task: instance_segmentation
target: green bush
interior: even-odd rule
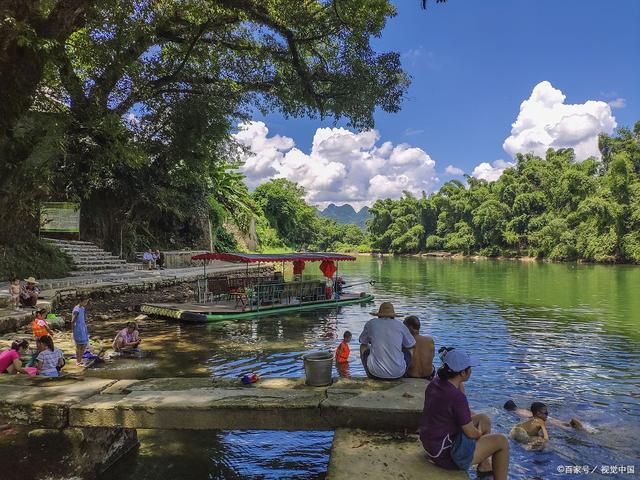
[[[10,280],[15,277],[24,278],[28,276],[33,276],[37,278],[57,278],[67,276],[72,266],[71,258],[57,248],[50,245],[46,242],[35,238],[26,237],[26,238],[12,245],[0,244],[0,278]]]
[[[234,252],[238,251],[238,244],[235,237],[229,232],[221,226],[218,226],[213,233],[213,248],[215,252]]]

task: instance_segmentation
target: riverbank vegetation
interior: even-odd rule
[[[39,206],[46,201],[68,201],[80,203],[82,238],[124,255],[150,247],[232,249],[235,243],[223,226],[226,220],[248,229],[256,210],[242,176],[237,173],[239,148],[232,139],[233,127],[256,111],[278,111],[288,117],[331,117],[357,129],[373,127],[373,109],[397,112],[409,83],[397,52],[375,52],[369,40],[378,35],[395,10],[389,1],[355,0],[309,2],[236,0],[98,1],[53,1],[5,2],[0,9],[0,77],[5,95],[0,103],[0,241],[4,254],[13,256],[13,244],[22,244],[26,270],[12,260],[2,263],[0,276],[25,275],[38,271],[46,277],[60,274],[59,269],[35,264],[44,246],[35,239],[39,221]],[[273,216],[257,221],[266,238],[271,227],[293,246],[314,242],[310,231],[296,232]]]
[[[530,256],[555,260],[579,260],[597,262],[640,262],[640,122],[631,130],[621,128],[616,136],[601,135],[599,139],[601,161],[591,158],[577,163],[572,149],[549,150],[544,158],[529,154],[517,154],[515,167],[506,169],[497,181],[493,182],[467,177],[467,185],[455,180],[444,184],[436,193],[418,198],[408,192],[399,200],[377,200],[369,212],[373,217],[367,226],[374,251],[401,253],[443,251],[491,256]]]
[[[304,249],[341,252],[370,251],[370,246],[367,241],[365,231],[353,224],[339,224],[334,220],[321,217],[316,209],[306,203],[304,199],[304,189],[295,183],[285,179],[275,179],[261,185],[253,192],[253,197],[258,213],[259,220],[257,230],[259,240],[262,248],[270,251],[280,248],[288,250]]]

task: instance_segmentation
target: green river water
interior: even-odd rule
[[[303,376],[302,355],[311,350],[334,350],[345,329],[353,332],[349,372],[353,376],[364,375],[356,342],[370,311],[382,301],[392,301],[398,311],[422,318],[422,333],[434,336],[437,347],[445,345],[468,349],[480,362],[466,388],[472,410],[486,412],[492,417],[495,431],[506,433],[517,420],[500,408],[509,397],[525,408],[535,399],[547,402],[551,415],[562,420],[577,416],[595,429],[593,434],[551,427],[551,441],[545,451],[532,453],[512,443],[510,479],[563,478],[559,470],[568,465],[591,466],[595,473],[578,475],[583,478],[634,478],[629,473],[602,473],[602,467],[640,465],[640,267],[562,264],[510,261],[359,257],[356,263],[340,263],[340,273],[351,283],[373,279],[378,283],[361,289],[375,293],[376,305],[356,305],[330,310],[201,325],[152,320],[140,327],[149,357],[137,360],[113,360],[90,374],[120,378],[187,376],[213,376],[236,377],[248,372],[277,377]],[[130,479],[271,478],[324,478],[333,433],[245,431],[203,432],[140,431],[141,448],[114,467],[104,478]],[[0,457],[9,478],[41,478],[21,475],[31,471],[32,456],[6,454],[23,443],[19,436],[0,438]],[[91,332],[110,337],[116,326],[102,323],[89,325]],[[64,478],[64,468],[52,471],[53,478]],[[54,463],[61,453],[49,452],[45,455]]]

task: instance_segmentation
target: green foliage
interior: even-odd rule
[[[318,226],[319,220],[315,209],[306,204],[304,197],[304,188],[286,179],[274,179],[257,187],[253,194],[253,198],[256,204],[263,212],[270,225],[277,233],[284,243],[295,248],[306,248],[314,241]]]
[[[292,2],[288,0],[204,2],[200,0],[129,1],[101,0],[92,2],[50,0],[1,4],[0,11],[0,73],[4,91],[12,93],[0,105],[0,245],[10,244],[12,231],[31,238],[37,231],[39,203],[54,200],[80,202],[82,235],[109,249],[126,253],[151,246],[164,248],[209,247],[210,241],[222,248],[232,248],[221,227],[226,218],[245,230],[257,211],[238,171],[238,147],[232,140],[232,126],[256,109],[265,112],[276,110],[288,117],[332,117],[359,129],[372,127],[374,109],[397,112],[409,83],[397,52],[375,52],[369,40],[379,35],[396,10],[388,0],[359,0]],[[315,242],[316,215],[308,209],[298,208],[292,225],[279,221],[278,232],[289,245],[303,247]]]
[[[214,251],[219,252],[238,252],[238,244],[234,236],[224,229],[224,228],[221,224],[214,229],[213,234],[213,245]]]
[[[0,245],[0,278],[11,281],[14,277],[24,278],[28,276],[34,276],[38,278],[54,278],[67,275],[71,267],[71,259],[65,254],[47,243],[36,238],[27,238],[8,245]]]
[[[496,256],[528,255],[555,260],[580,260],[600,262],[640,262],[640,121],[632,130],[620,129],[615,137],[600,135],[601,162],[591,158],[577,164],[572,149],[548,150],[544,159],[530,154],[517,156],[517,166],[506,170],[498,180],[490,183],[469,177],[467,187],[457,181],[448,182],[436,193],[427,198],[417,199],[408,193],[398,200],[378,200],[370,210],[372,217],[367,223],[373,249],[398,253],[440,250]]]
[[[360,250],[366,249],[368,246],[365,232],[355,224],[340,224],[333,220],[322,217],[318,218],[318,229],[315,241],[313,245],[313,249],[324,251],[347,252],[354,252]]]
[[[285,179],[275,179],[259,186],[253,193],[253,199],[258,209],[258,219],[256,227],[261,251],[276,252],[303,249],[315,251],[357,252],[371,252],[366,233],[355,224],[340,224],[335,220],[320,216],[317,210],[306,203],[304,199],[304,189],[298,185]]]
[[[278,235],[277,231],[271,227],[268,220],[262,215],[260,215],[256,223],[256,231],[260,248],[260,251],[266,252],[267,251],[271,252],[274,249],[286,249],[286,246],[283,241]]]
[[[459,252],[467,254],[471,252],[475,245],[475,239],[470,226],[464,221],[457,222],[454,227],[454,231],[447,234],[444,238],[444,246],[446,250],[454,252]]]

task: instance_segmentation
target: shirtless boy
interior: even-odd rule
[[[519,442],[530,445],[530,448],[541,448],[549,438],[545,423],[548,417],[548,409],[546,405],[540,402],[534,402],[531,406],[532,418],[513,427],[510,433],[510,437]]]
[[[415,339],[416,343],[412,359],[405,376],[413,378],[423,378],[431,380],[435,374],[435,369],[433,365],[433,361],[435,349],[433,337],[419,335],[420,325],[420,320],[415,316],[407,316],[403,322]]]
[[[565,428],[568,427],[572,427],[577,430],[581,430],[590,433],[596,432],[594,428],[586,425],[575,417],[572,417],[568,422],[564,422],[555,418],[547,417],[546,421],[552,425]],[[504,409],[524,418],[531,418],[533,415],[532,411],[525,409],[518,408],[513,400],[508,400],[504,405]],[[538,404],[545,405],[539,402],[534,402],[533,405]]]

